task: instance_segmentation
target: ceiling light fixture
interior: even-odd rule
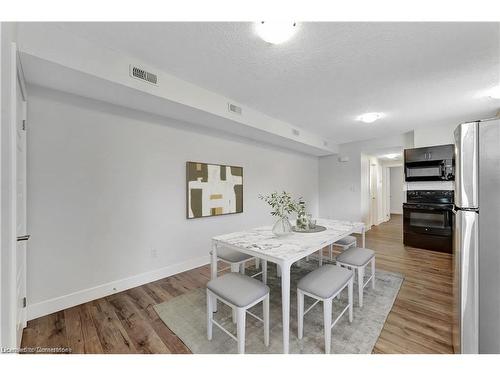
[[[491,88],[480,93],[479,96],[483,97],[487,97],[495,99],[500,99],[500,85]]]
[[[383,113],[379,112],[373,112],[369,113],[366,113],[359,116],[357,118],[358,121],[361,121],[365,123],[372,123],[384,117],[385,116]]]
[[[384,155],[386,158],[391,159],[395,159],[400,156],[400,154],[394,153],[392,154],[388,154]]]
[[[297,29],[297,26],[295,22],[273,22],[263,21],[256,24],[256,31],[259,36],[265,41],[272,44],[278,44],[283,43],[291,38],[295,33]]]

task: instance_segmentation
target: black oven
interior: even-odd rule
[[[453,209],[453,191],[425,191],[416,190],[407,192],[407,202],[403,206],[403,234],[404,244],[409,246],[451,253],[452,249],[453,235],[453,222],[454,218]]]
[[[426,147],[422,148],[406,149],[404,153],[405,163],[405,181],[445,181],[454,180],[454,145],[444,145],[442,146]]]
[[[452,227],[452,214],[453,216],[452,207],[447,206],[419,204],[415,205],[411,204],[405,204],[404,217],[404,230],[408,232],[438,235],[451,235]]]

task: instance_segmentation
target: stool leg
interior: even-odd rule
[[[237,312],[236,308],[232,308],[232,322],[235,324],[237,324]]]
[[[331,244],[329,248],[330,258],[331,261],[333,261],[333,244]]]
[[[246,314],[246,310],[242,308],[237,308],[237,331],[238,353],[240,354],[244,354],[245,350],[245,336]]]
[[[281,276],[281,269],[279,265],[278,264],[276,265],[277,269],[277,277],[280,278]]]
[[[310,261],[309,260],[309,256],[306,256],[306,262]]]
[[[321,267],[323,264],[323,250],[322,248],[319,252],[319,266]]]
[[[236,263],[231,263],[230,266],[231,272],[235,272],[236,273],[241,272],[241,269],[240,264]],[[233,309],[232,316],[233,323],[236,323],[237,318],[235,309]]]
[[[207,336],[208,340],[212,340],[212,325],[213,314],[212,309],[213,311],[213,305],[212,300],[211,293],[207,288]]]
[[[349,312],[349,322],[352,322],[353,320],[353,289],[354,277],[351,277],[351,278],[348,284],[348,294]]]
[[[298,338],[301,339],[303,338],[303,330],[304,310],[304,295],[298,288],[297,293],[297,307],[298,319],[297,317],[298,323]]]
[[[325,352],[326,354],[330,354],[331,344],[331,331],[332,309],[332,299],[328,299],[323,301],[324,309],[324,325],[325,347]]]
[[[260,268],[260,258],[255,258],[255,268],[258,269]]]
[[[245,273],[245,266],[246,266],[245,262],[243,262],[240,264],[240,268],[239,270],[240,274],[244,275]]]
[[[262,282],[265,284],[267,284],[267,260],[264,260],[263,258],[261,266],[262,268]]]
[[[269,346],[269,293],[263,301],[263,308],[264,338],[264,342],[266,346]]]
[[[212,298],[212,312],[216,313],[217,311],[218,306],[217,305],[217,300],[216,298]],[[216,259],[215,264],[215,270],[214,274],[216,274],[211,276],[216,278],[218,275],[218,265],[219,261],[220,260]]]
[[[359,306],[362,307],[363,305],[363,294],[364,274],[364,267],[359,267],[358,270],[358,298]]]
[[[372,275],[371,283],[372,289],[375,289],[375,257],[373,257],[371,261],[371,277]]]

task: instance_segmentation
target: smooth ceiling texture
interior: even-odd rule
[[[500,66],[500,50],[499,23],[298,23],[299,29],[293,39],[281,45],[268,45],[257,36],[251,23],[108,23],[60,23],[61,28],[123,53],[139,58],[153,66],[205,88],[229,97],[247,106],[321,135],[337,143],[366,139],[403,132],[425,126],[453,124],[494,115],[500,106],[500,100],[476,97],[478,92],[499,84]],[[358,114],[375,111],[386,112],[387,117],[372,124],[364,124],[354,120]]]

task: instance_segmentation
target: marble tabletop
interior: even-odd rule
[[[316,224],[328,228],[324,231],[315,233],[298,233],[294,232],[286,236],[278,237],[272,233],[272,226],[266,226],[244,231],[226,234],[213,237],[213,241],[223,246],[224,244],[254,253],[282,260],[293,260],[302,258],[354,232],[362,233],[364,229],[364,223],[324,219],[317,219]]]

